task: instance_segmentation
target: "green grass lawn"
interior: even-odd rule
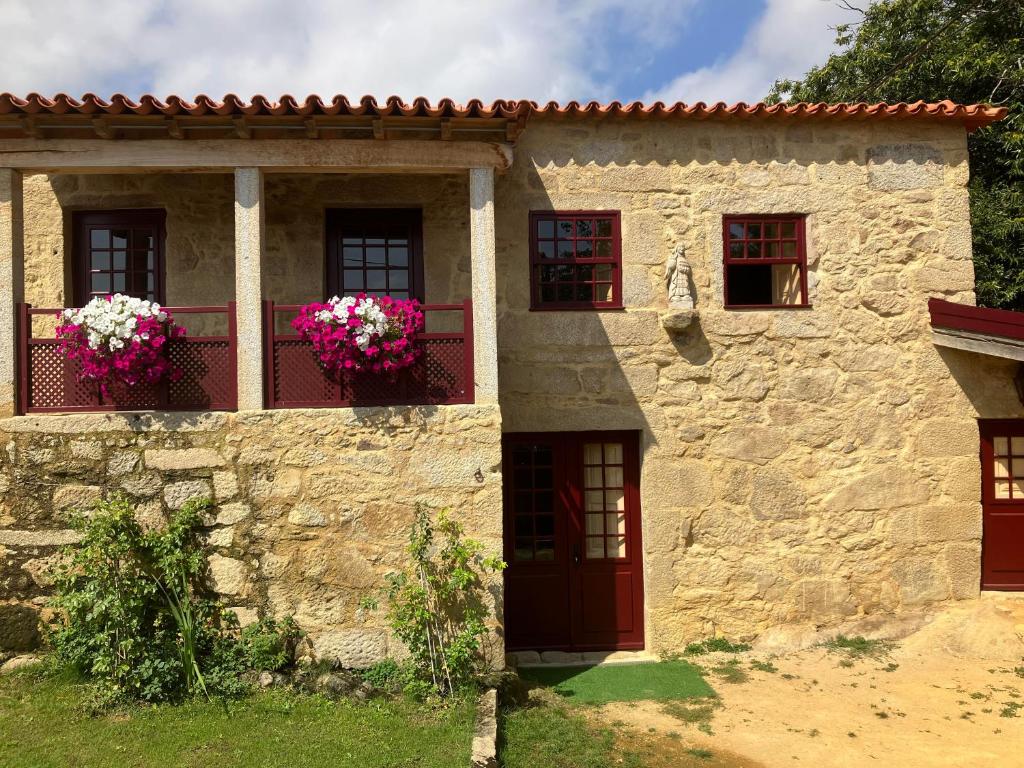
[[[0,766],[7,768],[145,768],[183,767],[251,768],[388,767],[438,768],[468,764],[474,712],[473,703],[468,701],[438,712],[410,702],[333,703],[317,697],[301,697],[279,692],[261,694],[229,704],[195,702],[182,705],[124,709],[101,716],[89,716],[83,708],[84,688],[68,681],[35,673],[23,673],[0,677]]]
[[[540,667],[520,669],[520,677],[527,681],[550,687],[558,694],[580,704],[601,704],[616,701],[630,701],[645,700],[668,701],[713,696],[714,692],[705,681],[696,667],[684,661],[669,661],[660,663],[579,667]]]

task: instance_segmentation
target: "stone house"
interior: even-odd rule
[[[0,107],[0,651],[33,645],[55,547],[73,540],[67,512],[113,490],[131,494],[148,524],[197,495],[219,505],[209,534],[212,583],[244,616],[293,614],[321,654],[358,666],[389,652],[383,617],[360,610],[358,601],[400,563],[414,504],[453,508],[473,536],[511,563],[503,582],[492,585],[500,639],[508,650],[674,650],[703,635],[750,638],[783,627],[823,627],[1024,585],[1024,410],[1015,381],[1024,352],[1024,325],[1016,314],[974,309],[966,134],[1003,116],[1001,108],[940,104],[751,106],[483,103],[320,100],[140,100],[2,95]],[[117,290],[168,304],[190,336],[170,352],[186,371],[180,383],[104,395],[81,381],[53,344],[53,312]],[[421,362],[395,380],[363,373],[332,381],[288,325],[301,304],[363,290],[422,300],[427,318]]]

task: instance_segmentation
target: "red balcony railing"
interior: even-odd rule
[[[270,301],[264,302],[266,399],[268,408],[347,407],[396,405],[431,405],[472,403],[474,399],[472,305],[469,299],[460,304],[422,305],[426,318],[426,331],[417,335],[416,342],[424,352],[414,365],[390,375],[361,372],[330,375],[324,371],[312,346],[290,330],[290,322],[298,313],[302,305],[276,305]]]
[[[78,380],[79,364],[64,357],[59,350],[59,343],[53,336],[56,314],[63,310],[52,308],[34,308],[27,304],[18,304],[19,394],[20,413],[75,412],[134,410],[180,411],[187,410],[233,410],[237,407],[236,376],[236,338],[235,305],[232,301],[225,306],[168,307],[178,324],[190,331],[222,330],[221,335],[200,335],[189,333],[186,338],[169,342],[167,349],[170,361],[183,370],[183,377],[177,382],[166,381],[155,385],[140,385],[133,388],[112,387],[109,398],[103,396],[98,385]],[[48,317],[48,335],[36,337],[33,331],[34,317]]]

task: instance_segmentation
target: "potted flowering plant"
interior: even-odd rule
[[[182,376],[181,369],[171,364],[164,353],[168,340],[185,337],[184,329],[176,326],[171,315],[154,302],[118,294],[96,298],[80,309],[66,309],[59,313],[56,336],[60,343],[60,351],[69,359],[80,363],[79,380],[98,383],[103,396],[109,396],[111,384],[120,384],[132,388],[142,383],[154,384],[166,379],[177,382]]]
[[[315,302],[304,306],[292,324],[302,338],[312,344],[325,370],[335,376],[347,371],[395,372],[414,363],[421,352],[414,344],[414,336],[424,328],[424,317],[417,300],[394,299],[388,296],[376,297],[361,293],[354,296],[334,297],[323,303]]]

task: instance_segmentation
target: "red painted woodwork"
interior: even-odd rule
[[[805,218],[801,215],[732,215],[723,217],[724,268],[723,272],[724,306],[729,309],[788,308],[809,306],[807,286]],[[795,303],[750,302],[733,295],[740,290],[739,278],[754,271],[763,272],[769,293],[772,287],[771,265],[795,265],[799,271],[800,301]],[[734,284],[730,290],[730,275]]]
[[[79,365],[59,353],[59,344],[52,334],[37,338],[33,332],[33,317],[45,317],[52,329],[54,316],[60,309],[34,308],[27,304],[18,304],[19,394],[19,413],[74,412],[135,410],[181,411],[186,410],[233,410],[237,407],[236,386],[236,344],[235,305],[232,301],[225,306],[203,307],[168,307],[178,324],[189,330],[191,317],[202,315],[212,317],[203,326],[217,324],[225,328],[223,335],[192,335],[168,343],[168,354],[172,362],[183,370],[183,377],[177,382],[166,381],[156,385],[141,385],[131,389],[114,387],[109,397],[103,397],[98,385],[80,382],[78,378]]]
[[[504,558],[509,565],[504,574],[506,647],[511,650],[596,650],[639,649],[644,647],[642,553],[639,488],[639,433],[610,431],[578,433],[511,433],[503,436],[504,515]],[[621,468],[621,479],[612,483],[624,493],[624,550],[608,543],[605,557],[594,554],[601,549],[601,538],[613,543],[620,536],[595,534],[587,519],[585,471],[596,467],[584,467],[584,445],[622,443],[622,462],[603,467],[605,473]]]
[[[945,328],[1024,340],[1024,312],[969,306],[931,297],[928,302],[932,328]]]
[[[291,331],[290,323],[303,305],[276,305],[270,301],[264,302],[264,353],[267,408],[275,408],[379,406],[384,405],[430,405],[472,403],[474,398],[472,304],[467,298],[462,304],[423,305],[427,331],[416,335],[416,342],[424,351],[415,364],[391,376],[369,372],[354,372],[336,376],[325,373],[311,344]],[[457,330],[431,330],[434,325],[449,328],[456,325]]]
[[[983,523],[982,558],[982,589],[1024,591],[1024,419],[979,420],[981,440]]]
[[[84,306],[92,297],[119,293],[164,303],[164,267],[165,211],[161,209],[129,209],[125,210],[77,211],[72,214],[73,242],[74,299],[77,306]]]
[[[529,218],[530,234],[531,310],[622,309],[622,278],[620,213],[616,211],[531,211]]]

